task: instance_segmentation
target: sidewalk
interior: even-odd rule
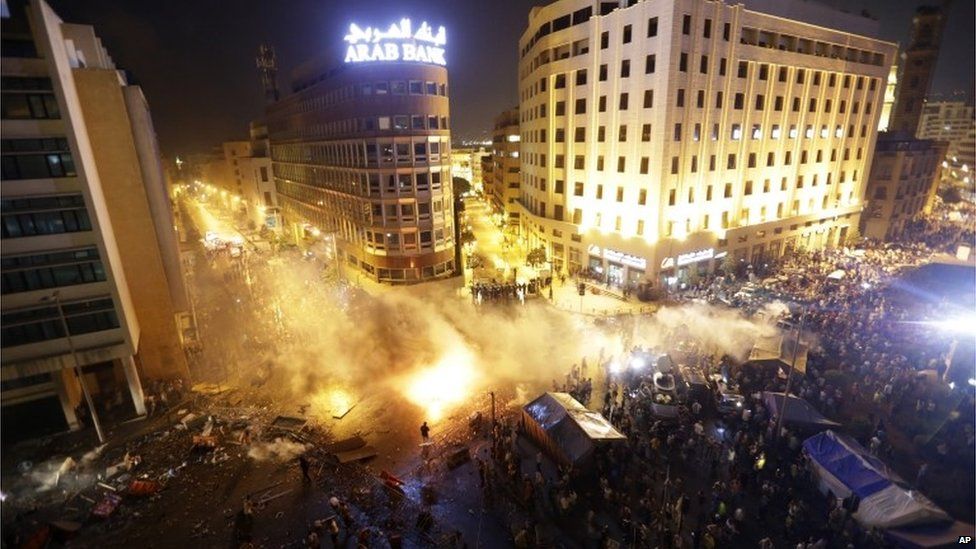
[[[653,313],[659,308],[659,304],[640,302],[635,296],[624,301],[612,296],[604,294],[595,294],[588,288],[584,296],[579,296],[576,279],[566,278],[565,284],[561,284],[557,278],[553,283],[553,296],[552,305],[557,308],[569,312],[593,316],[602,316],[644,314]],[[548,302],[549,288],[543,290],[543,295]]]

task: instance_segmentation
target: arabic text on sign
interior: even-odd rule
[[[446,43],[446,29],[441,25],[435,35],[431,26],[424,22],[414,31],[410,20],[405,18],[393,24],[385,31],[371,27],[362,28],[355,24],[351,24],[348,33],[344,38],[349,44],[344,62],[351,63],[386,61],[408,61],[446,65],[445,51],[443,47]]]

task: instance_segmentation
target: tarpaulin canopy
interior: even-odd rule
[[[899,546],[911,548],[928,548],[958,546],[960,537],[974,536],[974,525],[956,521],[950,524],[942,524],[890,529],[884,532],[886,537]]]
[[[833,280],[840,280],[844,278],[847,273],[843,270],[838,269],[834,271],[827,275],[827,278]]]
[[[524,406],[523,411],[524,426],[529,435],[555,458],[561,461],[575,465],[587,459],[597,445],[606,442],[623,441],[627,438],[615,429],[601,414],[589,410],[567,393],[546,393]]]
[[[791,424],[812,427],[826,428],[839,426],[839,424],[828,419],[821,414],[805,400],[793,395],[789,395],[785,409],[784,424]],[[763,401],[773,417],[778,417],[783,407],[784,393],[765,391],[763,395]]]
[[[811,437],[803,443],[804,451],[809,458],[822,490],[831,492],[838,498],[846,499],[854,495],[860,499],[859,506],[853,517],[865,526],[888,528],[935,523],[950,520],[948,515],[920,493],[903,488],[904,481],[882,462],[873,456],[853,439],[828,430]]]
[[[796,338],[782,335],[762,336],[758,337],[749,356],[749,362],[761,364],[772,364],[788,372],[793,363],[794,351],[796,352],[795,368],[798,373],[805,375],[808,351],[808,346],[802,341],[796,346]]]

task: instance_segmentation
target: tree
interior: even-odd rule
[[[460,177],[454,176],[452,179],[452,188],[454,196],[458,199],[465,194],[470,191],[472,187],[470,182],[465,179]]]
[[[962,201],[962,196],[958,187],[954,186],[950,186],[939,189],[938,194],[946,204],[954,204]]]
[[[540,246],[529,251],[526,257],[526,263],[531,266],[535,267],[547,263],[547,255],[545,247]]]
[[[461,232],[460,241],[462,245],[475,242],[476,238],[473,232],[470,228],[465,227]]]

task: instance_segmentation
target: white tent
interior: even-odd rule
[[[920,493],[902,487],[903,481],[882,462],[873,456],[853,439],[828,430],[811,437],[804,442],[803,447],[823,492],[829,492],[841,500],[854,496],[861,500],[853,518],[867,527],[891,528],[938,523],[952,521],[948,515]]]

